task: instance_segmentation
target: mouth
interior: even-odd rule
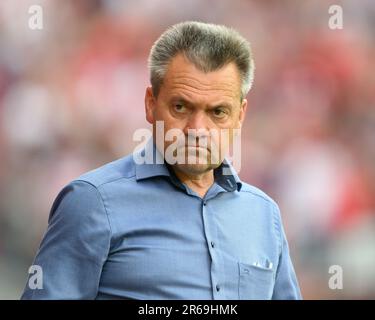
[[[205,147],[195,146],[184,146],[186,153],[191,154],[200,155],[202,156],[209,153],[210,151],[209,149]]]
[[[206,146],[202,147],[204,146],[194,145],[187,145],[183,146],[180,147],[184,147],[186,149],[197,149],[195,150],[199,149],[206,150],[210,151],[210,149],[207,145],[207,148]]]

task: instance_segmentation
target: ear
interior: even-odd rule
[[[244,121],[247,109],[248,103],[247,99],[243,99],[241,105],[239,117],[239,123],[241,129],[243,122]]]
[[[145,107],[146,119],[150,124],[154,124],[155,120],[154,115],[154,109],[156,104],[156,100],[154,96],[152,91],[152,87],[148,87],[146,88],[145,97]]]

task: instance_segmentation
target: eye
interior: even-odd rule
[[[226,110],[224,108],[218,107],[220,108],[215,108],[213,111],[213,115],[217,118],[224,118],[227,114]]]
[[[186,111],[186,108],[183,104],[179,103],[177,104],[175,104],[174,107],[175,111],[179,113],[182,113]]]

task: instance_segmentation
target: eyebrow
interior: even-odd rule
[[[211,107],[210,108],[214,109],[222,107],[230,109],[234,108],[233,107],[231,104],[224,102],[217,104]]]
[[[195,104],[192,102],[182,97],[178,96],[173,96],[170,101],[174,103],[181,103],[194,106]],[[209,106],[209,109],[214,109],[222,107],[226,108],[231,109],[233,108],[232,104],[231,104],[227,102],[219,102],[219,103],[212,105]]]
[[[179,102],[183,103],[190,104],[192,105],[193,103],[184,98],[177,96],[173,97],[169,100],[172,102]]]

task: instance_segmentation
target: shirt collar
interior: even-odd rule
[[[136,179],[137,181],[154,177],[159,176],[167,176],[173,180],[177,177],[172,176],[161,154],[154,143],[151,137],[147,142],[144,148],[136,153],[137,157],[140,156],[143,158],[147,155],[151,155],[149,160],[152,159],[152,163],[144,163],[140,164],[135,161],[135,167]],[[214,178],[216,183],[220,186],[227,191],[241,191],[242,183],[238,175],[233,167],[230,163],[228,159],[225,158],[222,163],[218,168],[214,169]]]

